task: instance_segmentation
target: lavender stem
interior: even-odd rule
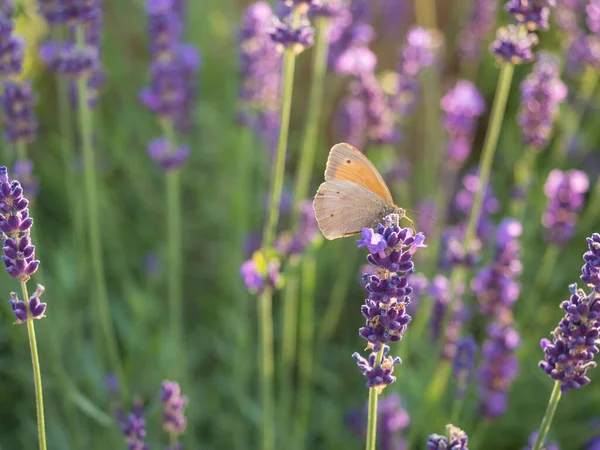
[[[88,230],[90,242],[90,251],[95,283],[96,305],[99,324],[103,334],[103,341],[102,346],[107,349],[110,367],[117,373],[120,379],[124,381],[124,372],[118,356],[118,352],[114,329],[111,321],[107,287],[105,281],[105,270],[103,261],[99,220],[96,173],[92,143],[92,117],[88,101],[87,82],[87,77],[82,76],[77,79],[77,94],[81,139],[83,152],[85,191],[88,219]],[[77,25],[76,30],[76,39],[78,47],[85,48],[85,25]],[[128,396],[123,388],[123,398]]]
[[[369,389],[368,412],[368,420],[366,440],[366,450],[376,450],[377,413],[378,392],[376,387]],[[377,354],[375,366],[379,366],[381,363],[384,348],[383,345]]]
[[[37,422],[39,446],[40,450],[46,450],[46,445],[45,422],[43,396],[41,373],[33,318],[29,305],[29,297],[25,281],[21,281],[21,285],[24,301],[27,307],[27,326],[32,362],[34,378],[36,400]]]
[[[551,424],[559,402],[561,398],[561,381],[556,381],[550,397],[548,405],[540,426],[538,435],[534,446],[532,450],[541,450],[543,444],[550,429]]]
[[[271,288],[266,288],[260,296],[259,303],[259,320],[261,335],[262,363],[261,374],[261,378],[263,426],[262,447],[263,450],[271,450],[275,449],[274,420],[273,369],[274,362],[273,347],[272,293]]]
[[[415,0],[414,4],[416,23],[426,28],[437,28],[437,20],[436,5],[435,0]]]

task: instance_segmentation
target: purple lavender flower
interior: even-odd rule
[[[21,73],[23,65],[25,44],[22,38],[13,35],[9,35],[4,39],[0,39],[0,76],[5,77],[9,77],[17,75]],[[4,18],[3,18],[3,20],[9,20]]]
[[[278,288],[281,282],[280,265],[280,261],[276,258],[272,257],[268,259],[259,250],[253,254],[252,258],[244,262],[239,270],[246,286],[251,292],[256,293],[262,292],[267,287],[274,289]]]
[[[466,253],[463,249],[463,244],[466,227],[465,223],[460,225],[447,227],[443,230],[440,242],[440,249],[437,264],[440,269],[449,270],[458,265],[462,265],[466,267],[474,267],[479,260],[482,244],[479,238],[473,239]]]
[[[185,408],[188,402],[187,397],[181,396],[181,391],[180,386],[177,382],[167,381],[168,380],[162,382],[160,398],[163,405],[163,430],[171,436],[177,437],[183,433],[186,427],[187,423],[185,416]]]
[[[528,440],[529,444],[529,446],[522,449],[523,450],[531,450],[533,449],[537,439],[539,432],[540,431],[535,431],[530,435]],[[560,450],[560,448],[557,443],[553,442],[549,444],[543,441],[542,446],[542,450]]]
[[[553,123],[558,113],[559,105],[567,97],[567,86],[560,80],[557,59],[549,54],[541,51],[531,74],[521,83],[521,107],[518,118],[524,142],[534,150],[540,151],[547,147],[551,136]]]
[[[467,443],[468,445],[468,437],[464,431],[454,425],[448,424],[446,427],[446,436],[437,434],[433,434],[428,437],[427,450],[468,450]]]
[[[29,319],[40,319],[45,317],[46,303],[40,302],[40,298],[44,291],[45,290],[43,286],[38,284],[35,293],[29,298],[28,302],[19,299],[17,293],[13,292],[10,293],[11,298],[9,302],[17,320],[15,323],[20,324],[26,322],[28,319],[28,308],[30,314]]]
[[[148,20],[148,33],[150,37],[150,48],[153,55],[168,54],[172,53],[178,44],[182,34],[183,28],[180,16],[175,8],[175,0],[149,0],[146,5]]]
[[[481,313],[488,316],[497,318],[504,317],[508,319],[511,315],[513,305],[520,295],[520,285],[515,279],[522,273],[522,265],[520,259],[521,248],[518,239],[522,232],[522,224],[514,219],[504,219],[498,228],[496,235],[496,246],[494,258],[490,265],[479,270],[471,285],[473,291],[476,295]]]
[[[401,437],[401,433],[407,428],[410,422],[410,418],[402,399],[396,392],[379,398],[377,412],[377,448],[381,450],[406,450],[406,441]],[[350,414],[349,419],[350,425],[355,433],[363,439],[366,434],[366,428],[368,413],[368,406],[360,410],[354,411]]]
[[[542,223],[547,232],[547,240],[552,243],[559,246],[565,246],[571,239],[574,233],[577,214],[583,207],[585,199],[585,194],[589,187],[589,181],[588,177],[584,172],[577,170],[572,170],[565,172],[558,169],[554,169],[549,174],[544,187],[544,192],[548,200],[547,208],[542,217]]]
[[[293,24],[293,15],[289,14],[280,20],[276,18],[274,28],[270,34],[271,38],[281,52],[289,48],[297,55],[314,44],[314,35],[315,31],[306,17],[302,16],[298,24]]]
[[[10,143],[25,142],[29,142],[33,140],[37,131],[38,125],[34,110],[37,99],[31,88],[31,84],[27,82],[11,81],[3,82],[3,91],[0,98],[2,105],[4,116],[5,130],[5,139]]]
[[[322,16],[326,17],[330,17],[330,18],[339,16],[342,12],[345,9],[346,5],[344,0],[324,0],[320,1],[316,1],[310,2],[309,16],[314,17]]]
[[[533,0],[509,0],[505,7],[505,11],[512,16],[520,23],[524,24],[529,31],[544,30],[549,30],[549,25],[550,7],[547,3]]]
[[[587,22],[588,26],[591,31],[597,34],[600,34],[600,0],[591,0],[587,6],[586,4]]]
[[[122,425],[121,430],[128,445],[128,450],[149,450],[149,445],[144,443],[146,436],[146,426],[144,416],[138,416],[133,413],[129,413],[126,420]]]
[[[554,380],[561,383],[560,389],[563,394],[572,389],[577,389],[591,381],[587,376],[587,370],[596,366],[593,358],[599,350],[598,345],[600,333],[600,300],[597,296],[595,290],[588,296],[574,284],[569,286],[571,294],[570,299],[562,302],[561,307],[565,312],[565,316],[560,321],[557,328],[552,332],[553,337],[552,341],[545,338],[541,340],[541,346],[545,354],[545,359],[539,362],[539,367]]]
[[[538,43],[538,39],[536,35],[527,31],[526,29],[515,25],[507,25],[509,26],[499,28],[497,32],[496,39],[491,45],[490,50],[496,57],[499,63],[523,64],[533,61],[535,56],[532,48]]]
[[[188,157],[189,153],[189,146],[183,145],[173,150],[171,145],[167,139],[163,137],[164,138],[153,139],[148,145],[148,154],[164,171],[179,169],[184,164]]]
[[[518,371],[518,359],[514,354],[520,343],[520,337],[517,331],[509,324],[494,322],[486,328],[488,337],[482,347],[482,362],[479,368],[479,392],[481,412],[486,419],[495,419],[503,415],[506,409],[506,398],[511,382],[516,378]]]
[[[18,181],[9,179],[7,167],[1,166],[0,171],[0,226],[3,249],[2,259],[9,274],[23,283],[29,280],[30,276],[36,272],[40,263],[35,257],[35,246],[31,245],[30,230],[34,220],[29,216],[28,200],[23,197],[23,189]]]
[[[456,393],[456,398],[463,398],[470,383],[473,375],[473,371],[477,349],[477,344],[472,336],[467,336],[459,339],[456,346],[456,353],[453,362],[453,373],[457,384]]]
[[[451,163],[456,165],[461,166],[471,153],[471,145],[474,135],[477,123],[477,119],[484,113],[486,105],[483,98],[475,86],[470,81],[462,80],[441,99],[441,106],[445,113],[444,125],[449,135],[450,139],[446,152]]]
[[[396,377],[392,376],[395,365],[401,364],[401,359],[398,357],[393,358],[386,355],[389,351],[389,347],[385,345],[381,348],[383,348],[382,358],[380,364],[377,364],[377,358],[378,352],[372,352],[367,360],[361,356],[356,352],[352,355],[361,371],[367,379],[366,387],[370,388],[376,388],[379,394],[388,385],[393,383],[396,381]]]
[[[289,233],[282,233],[278,236],[275,247],[279,254],[288,256],[301,254],[315,239],[319,235],[318,226],[312,205],[312,202],[307,200],[300,204],[300,210],[299,223],[295,234]]]
[[[589,286],[594,288],[596,292],[600,292],[600,234],[594,233],[592,236],[586,239],[589,249],[583,256],[585,263],[582,268],[581,280]]]
[[[474,61],[480,58],[483,43],[492,32],[494,28],[496,17],[496,13],[498,2],[495,0],[475,0],[473,10],[470,18],[468,22],[464,27],[459,37],[459,52],[461,57],[468,61]]]
[[[390,100],[385,94],[379,81],[374,73],[360,75],[351,83],[349,95],[344,98],[338,107],[335,120],[335,133],[339,141],[348,142],[358,147],[362,147],[368,143],[393,143],[399,141],[399,135],[395,125],[395,116],[390,104]]]

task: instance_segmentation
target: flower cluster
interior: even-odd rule
[[[600,34],[600,0],[590,0],[589,4],[586,5],[587,20],[587,24],[589,28],[593,33]]]
[[[408,31],[405,44],[400,51],[400,60],[397,71],[398,73],[396,91],[393,98],[393,109],[403,118],[409,116],[416,106],[419,95],[419,76],[423,70],[431,66],[435,63],[442,44],[442,38],[440,34],[434,30],[429,30],[419,27],[413,27]]]
[[[454,425],[448,424],[446,427],[446,436],[437,434],[433,434],[428,437],[427,450],[468,450],[467,443],[468,445],[468,437],[464,431]]]
[[[266,288],[276,289],[281,285],[280,263],[279,259],[273,255],[266,255],[260,251],[255,251],[251,258],[243,263],[240,269],[240,273],[247,288],[254,293],[260,293]]]
[[[518,239],[522,232],[522,224],[514,219],[504,219],[499,226],[496,233],[496,245],[494,258],[490,265],[480,269],[471,284],[472,290],[476,294],[481,313],[489,317],[499,318],[503,317],[510,318],[513,306],[520,294],[520,285],[516,278],[522,273],[522,265],[520,259],[521,247]]]
[[[307,247],[319,236],[318,226],[312,205],[312,202],[307,200],[300,204],[300,212],[298,225],[295,233],[287,232],[281,233],[276,240],[275,247],[279,254],[289,256],[302,254]]]
[[[494,419],[499,417],[506,411],[506,396],[511,383],[516,378],[518,371],[518,359],[514,354],[520,343],[520,336],[510,323],[504,323],[497,321],[487,327],[487,338],[482,347],[482,362],[478,370],[480,407],[482,415],[488,419]]]
[[[190,130],[193,108],[196,97],[196,74],[200,67],[200,55],[194,46],[181,42],[183,19],[177,11],[174,0],[147,0],[148,32],[150,38],[150,48],[153,59],[149,71],[149,85],[141,90],[140,99],[144,106],[154,113],[166,129],[174,128],[183,133]],[[185,145],[178,147],[173,143],[171,136],[151,141],[148,147],[149,156],[161,167],[166,170],[172,170],[180,168],[187,158],[189,150]]]
[[[589,286],[594,288],[596,292],[600,292],[600,234],[594,233],[592,236],[586,239],[589,249],[583,256],[585,263],[582,268],[581,280]]]
[[[13,34],[14,26],[12,19],[12,10],[0,11],[0,77],[5,78],[15,76],[21,73],[23,65],[25,44],[22,38]]]
[[[571,294],[570,299],[562,302],[561,307],[566,314],[560,321],[557,328],[552,332],[553,337],[551,341],[545,338],[541,340],[541,346],[545,355],[545,359],[540,361],[539,365],[554,381],[559,381],[562,394],[571,389],[577,389],[591,381],[587,376],[587,370],[597,365],[593,360],[595,355],[599,352],[600,337],[600,301],[595,290],[588,295],[574,284],[569,287]]]
[[[446,227],[442,233],[440,240],[440,249],[437,264],[440,269],[449,270],[458,265],[469,267],[474,267],[479,260],[481,249],[481,241],[478,239],[473,239],[468,250],[465,252],[463,248],[463,244],[466,227],[465,223],[460,225]]]
[[[477,120],[485,111],[485,103],[483,98],[472,82],[465,80],[461,80],[441,99],[441,107],[445,113],[444,124],[450,138],[446,151],[449,161],[456,166],[461,166],[470,154],[472,141],[474,136]]]
[[[71,5],[67,2],[53,2],[49,1],[41,2],[40,9],[47,21],[53,25],[65,25],[69,28],[70,39],[63,41],[52,41],[44,43],[39,50],[39,56],[50,69],[69,78],[69,88],[73,103],[77,105],[77,79],[84,77],[87,85],[87,101],[90,107],[94,107],[97,103],[98,90],[104,83],[105,77],[99,56],[100,37],[103,17],[101,4],[101,0],[91,0]]]
[[[396,392],[378,399],[377,418],[377,448],[381,450],[398,450],[406,448],[406,441],[401,437],[401,433],[407,428],[410,422],[410,418],[402,399]],[[357,435],[364,438],[366,434],[366,427],[368,411],[368,407],[361,410],[352,412],[349,417],[350,426]]]
[[[149,445],[144,442],[147,434],[146,429],[146,423],[143,416],[139,416],[133,413],[127,414],[126,421],[121,426],[121,430],[128,445],[128,450],[148,450],[150,449]]]
[[[468,386],[472,379],[477,349],[477,344],[472,336],[467,336],[459,339],[456,345],[456,353],[453,362],[453,374],[457,384],[456,393],[456,398],[464,398]]]
[[[478,61],[481,55],[482,45],[493,30],[496,18],[498,1],[494,0],[475,0],[472,12],[468,22],[464,26],[459,38],[459,51],[462,58],[468,61]]]
[[[183,433],[186,427],[187,423],[185,416],[185,408],[188,401],[187,397],[181,396],[181,390],[180,386],[177,382],[167,381],[163,381],[161,388],[160,398],[163,405],[163,430],[171,436],[171,441],[176,441],[178,437]]]
[[[560,79],[557,59],[547,53],[541,52],[538,56],[538,61],[535,65],[532,73],[521,83],[521,106],[518,116],[518,122],[520,126],[524,142],[534,150],[540,151],[546,148],[551,137],[553,123],[558,113],[559,105],[567,97],[567,87]]]
[[[9,275],[25,283],[37,270],[40,263],[35,257],[35,246],[31,245],[30,230],[34,220],[29,215],[28,200],[23,197],[23,189],[18,181],[9,179],[7,167],[1,166],[0,171],[0,226],[3,249],[2,259]]]
[[[491,45],[490,50],[496,57],[499,63],[523,64],[533,61],[535,56],[533,48],[539,41],[537,35],[533,33],[529,33],[526,28],[514,25],[510,25],[498,29],[496,39]]]
[[[524,24],[529,31],[544,30],[549,30],[549,25],[550,7],[556,5],[556,0],[509,0],[505,7],[505,11],[512,16],[520,23]]]
[[[578,170],[572,170],[564,172],[558,169],[554,169],[549,174],[544,186],[544,192],[548,200],[547,208],[542,217],[542,223],[547,232],[547,240],[552,243],[559,246],[565,246],[571,239],[574,233],[577,215],[584,205],[585,199],[585,195],[589,187],[589,180],[587,174]]]
[[[399,228],[400,215],[392,214],[384,218],[384,224],[379,223],[376,229],[363,228],[362,237],[358,242],[358,247],[366,247],[370,253],[367,257],[367,261],[374,269],[374,274],[364,274],[368,295],[361,310],[366,322],[359,332],[360,336],[368,342],[368,347],[376,352],[369,358],[370,366],[364,358],[355,354],[360,367],[368,379],[368,386],[384,385],[393,382],[391,375],[394,364],[399,363],[399,359],[386,358],[380,363],[376,360],[377,352],[382,350],[385,355],[389,350],[387,343],[400,341],[411,319],[405,310],[410,301],[412,290],[409,284],[409,277],[414,271],[414,264],[412,258],[417,249],[425,247],[423,233],[415,234],[411,228]],[[388,377],[384,379],[378,373],[384,369]],[[366,371],[366,367],[371,367],[372,371]]]
[[[40,298],[44,291],[44,287],[38,284],[36,291],[29,299],[27,303],[23,300],[19,300],[17,293],[11,292],[9,302],[14,313],[17,319],[16,324],[20,324],[26,322],[29,318],[34,319],[40,319],[46,316],[44,314],[47,304],[41,302]],[[29,310],[30,316],[28,317],[28,308]]]
[[[366,387],[371,388],[376,388],[379,394],[388,385],[394,383],[397,379],[392,375],[395,365],[401,364],[401,359],[398,357],[393,358],[390,356],[386,356],[390,349],[386,344],[382,348],[382,354],[381,361],[378,361],[378,352],[371,353],[367,360],[356,352],[352,355],[361,371],[367,379]]]
[[[297,55],[314,44],[314,37],[315,31],[308,19],[304,14],[300,18],[295,24],[293,12],[280,19],[275,18],[273,30],[270,33],[271,39],[277,46],[280,52],[289,49]]]

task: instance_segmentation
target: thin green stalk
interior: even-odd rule
[[[273,450],[275,446],[274,407],[273,382],[273,366],[274,362],[273,347],[272,294],[272,290],[267,287],[260,296],[259,303],[259,320],[261,335],[262,364],[261,377],[262,411],[263,416],[262,445],[262,450]]]
[[[416,23],[421,26],[428,28],[437,28],[437,19],[436,4],[435,0],[415,0],[414,4]]]
[[[88,220],[88,229],[90,244],[90,256],[94,277],[94,283],[95,301],[97,320],[103,334],[100,347],[105,348],[108,355],[110,367],[124,382],[124,372],[119,358],[116,338],[110,314],[110,310],[102,251],[99,215],[98,192],[92,138],[92,117],[90,108],[88,103],[87,78],[83,76],[78,78],[77,83],[79,123],[80,127],[80,136],[83,152],[85,192]],[[79,25],[76,30],[77,38],[77,45],[81,48],[85,47],[85,35],[84,25]],[[122,396],[126,398],[125,388],[122,387]],[[123,381],[120,386],[125,386]]]
[[[319,16],[316,20],[316,40],[314,48],[312,81],[310,89],[306,123],[300,157],[296,175],[296,182],[294,194],[293,225],[297,226],[301,201],[305,200],[308,196],[315,155],[322,108],[325,79],[327,68],[328,42],[328,32],[329,18]]]
[[[561,398],[560,381],[556,381],[550,397],[548,405],[540,426],[538,435],[535,443],[532,450],[541,450],[543,444],[545,440],[550,429],[553,418],[557,408],[559,402]]]
[[[376,448],[377,415],[378,392],[377,388],[369,388],[368,413],[368,419],[366,441],[366,450],[375,450]],[[377,353],[376,358],[375,366],[379,366],[383,355],[383,346],[382,349]]]
[[[450,422],[449,423],[453,424],[460,423],[460,418],[461,412],[465,401],[465,397],[464,395],[461,397],[455,397],[453,403]]]
[[[27,326],[32,362],[34,378],[36,400],[37,422],[39,446],[40,450],[46,450],[46,445],[45,422],[43,396],[41,373],[34,325],[29,303],[29,297],[25,280],[21,281],[21,285],[23,296],[23,300],[26,304],[27,308]]]
[[[514,69],[514,65],[507,63],[503,63],[500,71],[496,93],[493,104],[490,119],[490,123],[486,134],[483,146],[481,159],[478,170],[479,178],[479,185],[474,197],[472,209],[468,221],[463,244],[463,252],[467,252],[470,247],[472,239],[475,237],[476,226],[479,221],[482,209],[484,194],[487,188],[489,181],[491,169],[501,129],[513,75]]]
[[[298,318],[298,303],[299,283],[298,266],[300,261],[298,257],[290,259],[288,263],[288,269],[286,272],[286,281],[284,289],[282,307],[282,340],[281,355],[278,366],[280,381],[280,409],[278,415],[285,430],[290,423],[293,393],[293,369],[295,364],[297,348]]]
[[[286,153],[288,141],[289,126],[293,91],[293,83],[295,63],[295,55],[293,51],[288,49],[284,54],[283,65],[282,104],[280,130],[276,158],[272,170],[268,213],[263,234],[263,248],[269,249],[273,244],[280,213],[280,204],[284,182]]]
[[[315,303],[316,279],[316,264],[315,247],[308,250],[302,261],[302,282],[299,325],[299,356],[298,367],[299,379],[298,402],[294,434],[300,444],[298,448],[302,449],[306,447],[306,438],[308,434],[312,399],[314,357]]]
[[[580,229],[585,230],[591,228],[593,224],[596,219],[600,214],[600,178],[597,178],[594,187],[589,199],[588,206],[582,216],[580,223]]]

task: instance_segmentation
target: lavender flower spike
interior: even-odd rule
[[[546,2],[545,0],[509,0],[505,7],[505,11],[516,19],[520,23],[524,24],[529,31],[544,30],[548,30],[549,26],[550,4],[555,5],[555,0],[550,0],[550,2]]]
[[[552,333],[553,337],[551,341],[545,338],[541,340],[541,346],[545,354],[545,359],[539,362],[539,367],[554,380],[560,382],[560,389],[563,394],[572,389],[577,389],[591,381],[587,376],[587,370],[597,365],[593,360],[595,356],[599,351],[600,335],[600,300],[594,291],[588,296],[574,284],[569,287],[571,294],[570,300],[562,302],[561,307],[565,312],[564,318],[559,322],[558,326]]]
[[[9,274],[20,281],[25,282],[29,280],[30,276],[36,272],[40,263],[35,257],[35,247],[31,244],[31,240],[29,235],[33,220],[29,215],[28,200],[23,197],[23,190],[19,182],[10,180],[7,168],[3,166],[0,169],[0,229],[3,248],[3,254],[2,259]]]
[[[277,44],[280,51],[282,52],[286,49],[290,49],[297,55],[314,44],[314,37],[315,31],[306,17],[303,15],[297,25],[293,23],[293,14],[289,14],[280,20],[276,18],[274,28],[270,34],[273,42]]]
[[[468,386],[471,382],[477,349],[477,344],[472,336],[467,336],[460,339],[457,343],[456,352],[453,363],[453,373],[457,383],[456,396],[458,398],[464,398]]]
[[[401,364],[402,360],[398,357],[393,358],[387,355],[390,349],[388,346],[384,345],[383,348],[381,364],[377,365],[376,363],[378,353],[374,352],[369,355],[368,359],[365,359],[356,352],[352,355],[361,371],[367,379],[366,387],[370,388],[376,388],[379,395],[386,386],[395,382],[396,378],[392,375],[395,365]]]
[[[468,437],[464,431],[454,425],[448,424],[446,427],[446,436],[435,434],[429,436],[427,444],[427,450],[468,450],[467,444],[468,442]]]
[[[16,324],[20,324],[26,322],[28,319],[27,305],[29,308],[30,314],[30,319],[40,319],[45,317],[44,313],[46,309],[46,303],[40,302],[40,298],[45,289],[43,286],[38,284],[36,291],[29,299],[28,305],[23,300],[19,300],[17,293],[13,292],[10,293],[11,298],[9,302],[17,319]]]
[[[499,28],[497,32],[496,39],[491,45],[490,50],[496,57],[499,63],[521,64],[533,61],[534,57],[533,47],[538,43],[538,39],[536,35],[528,32],[525,28],[519,27],[515,25],[507,25],[509,26]]]
[[[185,408],[188,401],[187,397],[181,396],[181,391],[180,386],[177,382],[167,381],[163,381],[160,395],[163,406],[163,430],[171,436],[176,438],[183,433],[186,427],[187,423],[185,416]]]
[[[139,416],[131,412],[127,417],[126,421],[121,426],[121,430],[128,445],[128,450],[148,450],[150,449],[149,445],[144,443],[146,436],[146,426],[144,416]]]
[[[495,22],[498,2],[495,0],[475,0],[473,10],[470,18],[459,37],[459,52],[461,57],[468,61],[474,61],[479,59],[481,55],[482,44],[493,31]]]
[[[589,249],[583,256],[585,263],[582,270],[581,280],[589,286],[594,288],[596,292],[600,292],[600,234],[594,233],[592,236],[586,239]]]

